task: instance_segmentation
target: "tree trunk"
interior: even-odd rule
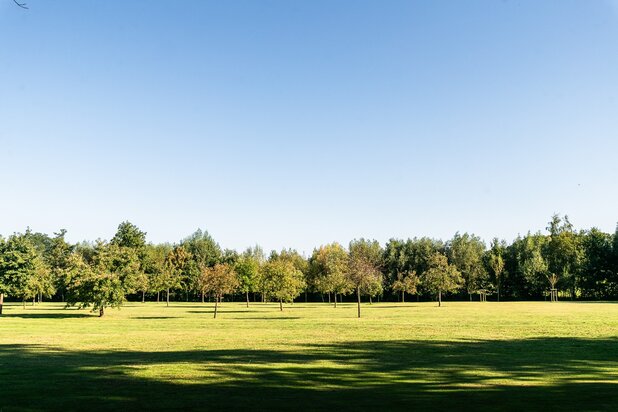
[[[158,291],[157,294],[157,303],[161,302],[160,301],[160,291]]]
[[[405,291],[402,290],[402,303],[405,303]]]
[[[307,291],[305,291],[305,303],[309,302],[308,301],[307,295]]]
[[[330,305],[331,301],[331,295],[329,291],[328,296],[328,302]]]
[[[279,300],[280,306],[280,311],[283,311],[282,300],[281,299]]]
[[[0,293],[0,316],[2,315],[4,299],[4,293]]]
[[[219,300],[217,296],[215,298],[214,318],[218,317],[217,316],[218,306],[218,302]]]
[[[469,298],[472,303],[473,298],[472,297],[472,293],[469,292]]]
[[[104,307],[101,307],[99,310],[99,317],[103,317],[104,315]]]
[[[145,303],[145,291],[146,290],[142,291],[142,303]]]
[[[497,292],[497,301],[500,302],[500,289],[498,285]]]
[[[201,293],[201,299],[202,303],[205,303],[205,295],[203,291]]]
[[[439,290],[438,297],[439,307],[441,307],[441,290]]]
[[[23,309],[27,308],[26,307],[25,297],[24,299],[23,297],[22,301],[23,305]]]
[[[36,297],[33,297],[32,302],[32,306],[35,306],[36,302]]]
[[[248,309],[249,305],[249,293],[247,289],[246,294],[246,306]]]
[[[372,303],[372,296],[371,295],[369,296],[370,306]]]
[[[360,287],[357,287],[357,306],[358,318],[362,317],[361,316],[361,300],[360,291]]]
[[[335,292],[334,297],[334,306],[336,309],[337,305],[337,295]]]
[[[169,308],[169,294],[170,296],[169,288],[167,288],[167,294],[166,299],[167,305]]]

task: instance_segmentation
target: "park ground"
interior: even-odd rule
[[[347,303],[335,307],[319,303],[285,305],[283,313],[276,304],[253,303],[248,309],[242,303],[222,303],[217,320],[212,318],[213,304],[187,303],[157,304],[130,303],[99,318],[86,310],[66,309],[57,302],[24,307],[9,303],[0,319],[0,408],[1,412],[41,410],[308,410],[463,410],[618,410],[618,303],[530,302],[447,302],[440,309],[433,303],[396,303],[363,304],[363,318],[356,319],[356,305]]]

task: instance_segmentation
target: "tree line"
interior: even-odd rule
[[[337,243],[320,246],[308,258],[291,249],[273,251],[267,256],[258,245],[241,252],[221,248],[208,232],[199,230],[176,244],[153,244],[146,241],[146,233],[130,222],[122,222],[112,240],[70,244],[65,239],[66,231],[62,230],[52,236],[27,230],[0,239],[0,316],[5,296],[33,304],[48,299],[66,302],[67,306],[90,307],[102,317],[107,307],[119,307],[127,300],[155,300],[169,305],[170,300],[197,300],[215,302],[214,317],[223,298],[245,300],[247,307],[252,302],[278,302],[280,308],[304,295],[304,300],[328,302],[336,307],[344,298],[356,301],[360,318],[362,300],[404,300],[412,294],[418,299],[434,299],[440,306],[444,295],[460,299],[478,300],[529,299],[615,299],[618,295],[618,232],[611,234],[595,229],[575,231],[567,216],[553,215],[545,233],[530,233],[518,237],[511,243],[494,238],[488,246],[476,235],[458,232],[448,241],[429,238],[391,239],[383,246],[375,240],[355,239],[346,247]]]

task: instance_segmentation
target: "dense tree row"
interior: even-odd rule
[[[363,239],[353,240],[347,248],[337,243],[319,246],[308,259],[293,250],[274,251],[268,256],[257,246],[241,253],[220,247],[207,232],[197,231],[177,244],[152,244],[146,242],[146,234],[129,222],[122,222],[111,241],[71,244],[66,242],[64,229],[52,237],[29,230],[0,239],[0,315],[5,296],[34,303],[50,297],[80,307],[90,307],[102,317],[107,307],[118,307],[127,299],[164,299],[168,306],[171,299],[214,301],[216,318],[218,305],[226,296],[231,299],[243,298],[248,306],[251,300],[278,302],[282,311],[285,302],[292,302],[303,294],[305,299],[327,301],[335,306],[346,296],[358,302],[358,316],[361,316],[361,299],[405,300],[406,294],[436,300],[440,306],[444,293],[456,298],[480,296],[483,301],[489,294],[493,300],[510,299],[615,299],[618,295],[618,232],[612,235],[598,230],[575,231],[568,218],[554,215],[549,223],[546,234],[536,233],[518,237],[510,244],[494,238],[488,247],[475,235],[458,233],[447,242],[424,237],[405,240],[390,239],[383,248],[377,241]]]

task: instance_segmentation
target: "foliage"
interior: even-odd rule
[[[439,304],[441,305],[441,296],[443,292],[454,292],[461,288],[464,281],[461,276],[461,274],[455,265],[449,264],[446,256],[437,252],[429,259],[429,269],[423,273],[423,278],[422,280],[426,289],[433,293],[438,295]]]
[[[263,267],[263,274],[264,290],[268,297],[279,302],[292,302],[302,292],[306,285],[303,274],[294,264],[294,262],[284,256],[274,254]],[[282,306],[279,307],[283,310]]]
[[[309,263],[313,289],[321,293],[345,294],[349,293],[352,287],[349,278],[347,274],[349,257],[348,253],[338,242],[333,244],[322,246],[314,251]],[[335,307],[338,301],[335,298]]]

